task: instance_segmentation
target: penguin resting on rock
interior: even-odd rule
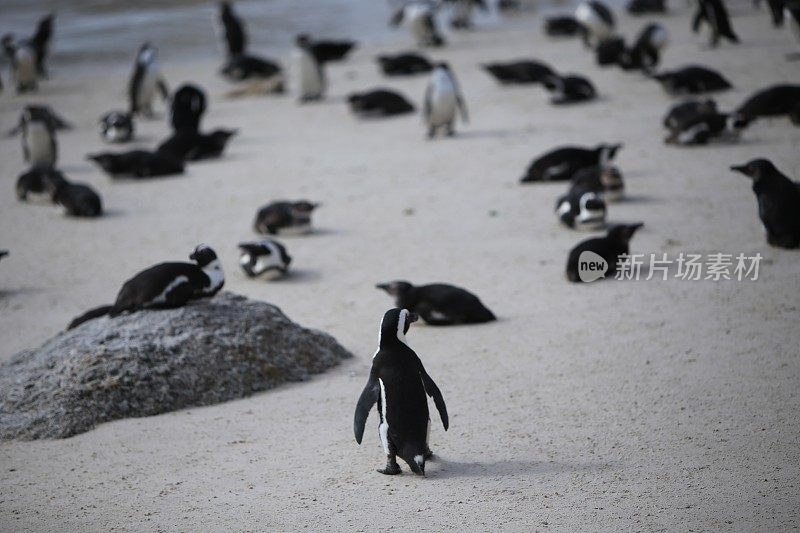
[[[430,420],[426,394],[433,399],[445,430],[449,428],[449,417],[441,391],[426,371],[419,357],[408,345],[405,337],[411,323],[417,320],[417,315],[405,309],[394,308],[386,311],[381,322],[379,337],[379,347],[373,358],[369,378],[357,402],[354,418],[354,431],[356,443],[361,444],[367,419],[373,405],[378,404],[379,424],[379,434],[387,459],[386,467],[377,471],[387,475],[401,474],[401,469],[397,462],[398,456],[405,461],[415,474],[425,475],[425,461],[433,456],[429,446],[429,436]]]

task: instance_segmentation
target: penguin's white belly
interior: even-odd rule
[[[380,413],[381,421],[379,427],[379,432],[384,451],[388,456],[389,452],[389,447],[388,434],[389,426],[387,418],[387,414],[386,393],[383,381],[379,378],[380,391],[381,397]]]
[[[29,157],[29,162],[31,166],[49,166],[55,164],[55,156],[51,141],[50,133],[44,124],[33,122],[28,124],[27,129],[26,144],[27,142]]]
[[[407,10],[406,16],[408,21],[407,26],[412,35],[417,41],[424,42],[430,39],[429,30],[426,22],[427,14],[427,10],[422,9],[415,6],[410,6]]]
[[[668,43],[669,39],[667,30],[663,27],[658,27],[651,36],[650,41],[651,46],[659,50],[665,48]]]
[[[33,50],[27,46],[23,46],[17,50],[15,56],[16,62],[15,79],[19,85],[28,85],[34,83],[36,80],[36,74],[35,55]]]
[[[314,59],[306,52],[301,52],[296,55],[295,60],[295,74],[299,95],[302,97],[309,97],[313,98],[321,96],[324,89],[324,81]]]
[[[612,30],[608,24],[601,18],[597,14],[588,4],[582,4],[576,9],[575,16],[578,21],[589,29],[593,36],[600,40],[610,36]]]
[[[145,74],[143,78],[137,94],[137,105],[140,106],[147,107],[151,105],[156,91],[159,74],[156,68],[151,67],[146,69]]]
[[[431,100],[431,109],[428,123],[432,126],[438,126],[447,124],[453,121],[456,111],[456,97],[453,91],[448,90],[444,91],[434,91]]]

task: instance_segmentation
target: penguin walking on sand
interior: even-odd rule
[[[289,266],[292,260],[283,244],[275,240],[265,239],[260,241],[239,243],[240,254],[239,263],[245,273],[248,277],[272,280],[284,277],[288,272]]]
[[[382,318],[379,335],[379,347],[374,356],[368,380],[357,402],[354,418],[354,431],[356,442],[361,443],[367,419],[373,405],[378,404],[379,424],[379,434],[387,459],[386,467],[377,471],[387,475],[401,474],[401,469],[396,460],[398,456],[405,461],[415,474],[425,475],[425,462],[433,456],[429,446],[430,419],[426,394],[433,399],[445,430],[449,428],[449,417],[441,391],[426,371],[419,357],[408,345],[405,337],[411,323],[417,321],[417,315],[405,309],[394,308],[387,311]]]
[[[570,180],[577,171],[585,167],[600,166],[606,166],[614,159],[618,151],[622,148],[622,144],[601,144],[594,148],[568,146],[555,149],[534,159],[521,179],[522,183],[541,181],[559,181]]]
[[[24,158],[32,167],[50,167],[55,166],[58,156],[55,126],[49,114],[43,108],[36,106],[27,106],[23,112],[20,119],[22,146]]]
[[[698,32],[702,22],[706,22],[710,27],[711,31],[710,42],[710,47],[716,47],[721,37],[725,38],[736,45],[740,41],[733,30],[727,10],[724,4],[723,0],[698,0],[697,10],[693,18],[692,25],[692,29],[694,33]]]
[[[306,35],[299,35],[296,40],[296,46],[293,52],[293,70],[295,85],[300,103],[320,100],[323,98],[326,87],[326,80],[323,68],[323,64],[316,58],[311,48],[311,39]]]
[[[435,47],[444,45],[445,43],[437,28],[436,23],[435,16],[437,8],[437,4],[424,0],[413,0],[404,5],[394,13],[390,21],[390,26],[395,27],[402,25],[406,26],[416,40],[418,45]]]
[[[433,138],[438,130],[443,128],[446,134],[451,137],[454,133],[454,125],[457,107],[461,115],[462,120],[466,123],[468,122],[468,115],[465,103],[454,74],[446,62],[440,62],[435,67],[428,84],[425,94],[423,110],[423,115],[426,123],[428,138]]]
[[[21,41],[15,40],[14,35],[8,34],[2,38],[2,45],[5,53],[11,65],[12,78],[16,87],[17,94],[21,94],[38,90],[38,76],[36,62],[37,55],[35,47],[28,41]]]
[[[114,317],[123,313],[149,309],[163,309],[180,307],[192,300],[214,296],[224,286],[224,272],[215,252],[206,245],[200,243],[188,257],[195,263],[177,262],[168,262],[158,264],[140,272],[124,283],[117,296],[115,303],[93,309],[74,319],[66,329],[71,329],[87,321],[106,315]]]
[[[755,159],[743,165],[730,167],[732,171],[739,172],[750,178],[754,182],[752,187],[757,199],[759,216],[765,228],[769,245],[777,247],[791,249],[800,247],[800,183],[791,180],[783,174],[767,159]]]
[[[157,60],[157,49],[149,43],[143,43],[137,54],[134,69],[129,82],[129,110],[132,115],[142,115],[149,118],[153,116],[153,103],[157,92],[159,93],[166,102],[169,97],[169,91]]]
[[[745,100],[733,113],[731,117],[732,127],[737,130],[742,130],[758,119],[763,118],[786,116],[796,125],[800,126],[800,85],[780,84],[763,89],[758,91]]]
[[[616,273],[619,257],[629,254],[629,242],[635,232],[642,227],[644,223],[623,224],[615,225],[609,228],[606,236],[588,239],[580,243],[570,251],[566,268],[567,279],[572,282],[581,281],[579,274],[579,263],[581,254],[588,251],[598,255],[607,263],[606,278]]]
[[[436,326],[483,323],[496,320],[495,315],[481,302],[479,298],[465,289],[442,283],[415,286],[406,281],[393,281],[376,285],[377,289],[382,289],[395,298],[395,305],[419,314],[427,324]]]

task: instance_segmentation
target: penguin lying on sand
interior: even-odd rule
[[[601,196],[592,191],[575,189],[571,189],[568,193],[558,198],[556,204],[555,211],[560,221],[569,228],[592,230],[601,228],[605,225],[606,213],[606,205]]]
[[[129,84],[128,92],[129,96],[129,110],[132,115],[142,115],[149,118],[153,116],[153,104],[157,91],[165,102],[169,97],[169,91],[156,59],[157,51],[155,47],[149,43],[144,43],[138,51]]]
[[[585,251],[590,251],[602,257],[608,265],[608,269],[605,274],[606,279],[612,276],[616,273],[619,256],[629,254],[629,242],[636,230],[643,226],[643,222],[626,225],[615,225],[609,228],[606,236],[588,239],[580,243],[572,249],[569,255],[566,268],[567,279],[572,282],[581,281],[578,273],[580,254]]]
[[[239,243],[240,255],[239,263],[247,276],[253,278],[258,277],[269,280],[277,279],[286,275],[292,259],[288,254],[284,245],[275,240],[265,239],[260,241]]]
[[[544,63],[533,60],[521,60],[507,63],[490,63],[482,65],[482,68],[488,72],[498,81],[502,84],[544,84],[549,77],[556,75],[555,71],[549,66]]]
[[[794,124],[800,126],[800,85],[781,84],[769,87],[756,92],[742,103],[732,114],[732,124],[735,129],[740,130],[746,127],[759,118],[768,117],[788,116]]]
[[[425,475],[425,461],[433,456],[428,440],[430,420],[426,394],[433,399],[445,430],[449,428],[449,419],[445,403],[439,388],[428,374],[418,356],[408,345],[405,337],[411,323],[417,320],[417,315],[405,309],[391,309],[384,314],[379,332],[379,347],[374,356],[368,380],[357,402],[354,418],[354,431],[356,442],[361,443],[367,419],[373,405],[378,404],[379,424],[379,434],[387,459],[386,467],[377,471],[387,475],[401,474],[401,470],[396,459],[397,455],[404,460],[415,474]]]
[[[49,200],[49,191],[46,185],[48,180],[64,180],[63,174],[52,167],[46,166],[33,167],[19,176],[16,183],[15,188],[17,198],[21,201],[27,201],[31,199],[32,195],[40,196],[47,195]]]
[[[624,195],[624,184],[622,175],[618,168],[611,165],[607,164],[605,165],[588,166],[578,170],[574,173],[571,179],[570,191],[585,191],[597,193],[605,202],[612,202],[620,200]]]
[[[311,44],[311,52],[320,63],[335,62],[344,60],[351,51],[355,48],[356,44],[354,41],[350,41],[344,40],[340,41],[330,40],[314,40]]]
[[[118,294],[114,304],[95,308],[72,320],[66,329],[72,329],[87,321],[107,315],[113,317],[124,313],[150,309],[164,309],[181,307],[192,300],[214,296],[224,286],[224,275],[221,264],[215,252],[207,245],[201,244],[196,247],[189,257],[195,263],[175,262],[160,263],[140,272],[124,283]]]
[[[286,201],[275,201],[259,209],[256,215],[254,223],[254,229],[256,233],[273,235],[278,233],[299,235],[311,233],[311,214],[320,205],[304,200],[290,202]]]
[[[206,134],[188,131],[180,131],[175,133],[157,147],[157,153],[166,154],[182,161],[197,161],[206,159],[219,158],[224,151],[231,137],[237,134],[237,130],[218,129]]]
[[[732,87],[731,83],[719,73],[706,67],[696,66],[688,66],[674,70],[653,75],[653,78],[661,83],[664,90],[673,95],[688,94],[698,94],[702,93],[727,90]]]
[[[411,52],[407,52],[396,55],[379,55],[376,59],[379,64],[382,71],[386,76],[404,76],[430,72],[433,68],[433,64],[424,56]]]
[[[394,13],[390,21],[390,27],[397,27],[401,25],[406,26],[416,40],[418,45],[435,47],[444,45],[445,43],[436,26],[435,15],[438,4],[423,0],[412,0],[404,5]]]
[[[580,35],[582,31],[582,27],[578,21],[573,16],[555,16],[546,19],[544,31],[545,31],[546,35],[553,37],[568,37]]]
[[[109,175],[113,178],[124,177],[147,178],[180,174],[184,173],[184,166],[182,161],[167,153],[134,150],[126,152],[118,153],[105,152],[87,155],[87,159],[95,162]]]
[[[586,148],[569,146],[555,149],[540,156],[532,161],[525,174],[521,179],[522,183],[538,181],[559,181],[570,180],[577,171],[585,167],[604,166],[612,161],[622,145],[618,144],[611,145],[601,144],[594,148]]]
[[[425,93],[423,110],[423,114],[428,130],[428,138],[433,138],[439,129],[444,129],[446,135],[450,136],[454,135],[454,125],[457,108],[463,121],[468,123],[468,115],[466,105],[455,76],[447,63],[442,62],[437,64],[433,72]]]
[[[697,9],[692,22],[692,29],[696,34],[699,30],[702,22],[706,22],[711,28],[710,46],[716,47],[721,37],[723,37],[734,43],[738,43],[739,39],[735,34],[731,25],[729,16],[724,4],[723,0],[698,0]]]
[[[720,138],[726,138],[733,141],[738,135],[728,129],[729,115],[713,111],[697,113],[692,117],[682,121],[679,127],[670,129],[670,135],[665,139],[665,143],[685,146],[704,145],[713,139]]]
[[[716,113],[718,109],[716,102],[712,99],[704,100],[688,100],[671,106],[663,120],[664,127],[670,130],[681,130],[698,115],[709,113]]]
[[[557,105],[589,101],[597,97],[596,90],[588,78],[577,75],[555,75],[547,78],[544,83],[546,89],[552,94],[551,103]]]
[[[632,15],[649,14],[655,14],[666,13],[666,4],[665,0],[631,0],[626,6],[627,12]]]
[[[247,38],[244,26],[239,18],[235,13],[229,2],[224,1],[220,3],[220,21],[223,28],[227,53],[227,60],[219,72],[230,81],[236,82],[255,79],[265,82],[264,92],[283,92],[283,75],[281,67],[273,61],[249,55],[246,51],[247,45]]]
[[[791,180],[780,172],[768,159],[755,159],[743,165],[730,167],[732,171],[739,172],[752,179],[753,183],[753,191],[757,198],[759,216],[765,228],[767,236],[767,242],[772,246],[791,249],[800,247],[800,183]]]
[[[347,96],[348,102],[353,113],[361,117],[385,117],[413,113],[415,109],[414,105],[410,102],[402,95],[394,91],[379,88],[360,93],[353,93]]]
[[[103,140],[109,143],[125,143],[131,141],[134,135],[134,122],[131,114],[123,111],[112,111],[102,116],[99,122],[100,135]]]
[[[496,320],[495,315],[481,303],[478,297],[464,289],[447,284],[439,283],[417,286],[405,281],[394,281],[375,285],[380,289],[395,297],[395,305],[419,314],[422,319],[428,324],[437,326],[448,325],[482,323]]]
[[[76,217],[87,217],[92,218],[101,216],[103,212],[100,196],[88,185],[81,183],[76,183],[70,182],[63,177],[63,175],[58,178],[51,174],[44,182],[47,189],[51,196],[52,202],[63,207],[66,215]]]

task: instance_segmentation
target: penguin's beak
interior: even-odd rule
[[[391,284],[386,283],[382,283],[380,284],[376,284],[375,288],[380,289],[386,291],[386,292],[391,294],[390,285]]]
[[[740,165],[738,166],[731,166],[730,169],[731,171],[738,172],[745,175],[749,177],[749,174],[747,170],[747,166],[745,165]]]
[[[413,312],[409,312],[407,318],[407,322],[410,324],[418,321],[419,320],[419,316],[418,314]]]

